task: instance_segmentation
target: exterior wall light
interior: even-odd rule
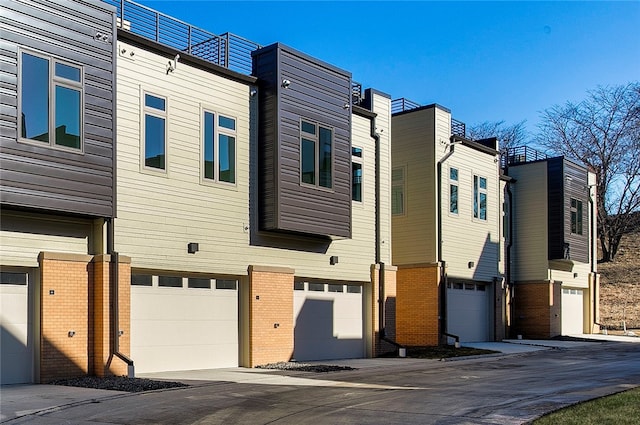
[[[285,89],[289,87],[291,83],[291,81],[287,79],[283,79],[281,85]]]
[[[468,268],[470,269],[474,267],[475,265],[476,264],[472,261],[469,261],[468,264]]]
[[[330,259],[330,265],[333,265],[338,264],[339,260],[339,257],[337,256],[331,256]]]
[[[193,254],[194,254],[199,251],[199,244],[197,243],[188,243],[187,250],[188,248],[188,253]]]

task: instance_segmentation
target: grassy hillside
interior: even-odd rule
[[[640,329],[640,228],[636,227],[632,232],[624,235],[615,262],[598,264],[598,271],[601,275],[600,302],[600,322],[606,325],[608,329],[622,329],[622,321],[626,320],[627,329]]]

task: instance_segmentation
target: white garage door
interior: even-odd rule
[[[237,282],[233,280],[224,280],[142,275],[134,275],[132,279],[131,296],[131,354],[135,364],[136,372],[144,373],[163,371],[234,367],[238,366],[238,301]]]
[[[472,342],[487,341],[489,338],[489,304],[488,293],[489,286],[477,283],[463,283],[449,282],[447,292],[447,323],[448,333],[460,336],[460,342]]]
[[[310,360],[357,358],[364,357],[363,309],[362,286],[354,285],[296,282],[294,294],[294,358],[299,361]]]
[[[583,289],[575,289],[563,288],[561,309],[562,307],[562,335],[569,335],[582,334],[583,332],[584,311],[583,306]]]
[[[34,361],[32,332],[34,332],[31,311],[29,307],[30,287],[33,283],[29,281],[29,274],[25,272],[17,272],[1,271],[0,277],[0,384],[33,383],[33,365]]]

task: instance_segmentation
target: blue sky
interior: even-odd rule
[[[387,93],[394,98],[404,97],[422,104],[438,103],[451,109],[454,117],[468,125],[503,120],[510,124],[526,119],[528,131],[534,132],[541,111],[556,104],[584,99],[587,91],[599,85],[615,85],[640,80],[640,1],[611,2],[589,1],[546,2],[420,1],[393,2],[381,1],[290,1],[215,1],[137,0],[142,4],[196,26],[218,34],[228,31],[263,45],[278,41],[351,72],[354,80]]]

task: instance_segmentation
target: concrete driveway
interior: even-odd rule
[[[640,385],[640,344],[619,342],[582,342],[533,352],[448,361],[408,359],[379,359],[349,360],[334,363],[356,366],[359,370],[327,373],[286,372],[241,368],[170,373],[153,376],[181,380],[193,385],[188,388],[133,394],[126,393],[92,394],[91,398],[41,411],[28,412],[16,419],[4,415],[12,408],[10,387],[3,388],[2,415],[11,424],[255,424],[521,424],[550,411],[581,401],[617,392]],[[34,388],[53,388],[49,386],[30,386]]]

